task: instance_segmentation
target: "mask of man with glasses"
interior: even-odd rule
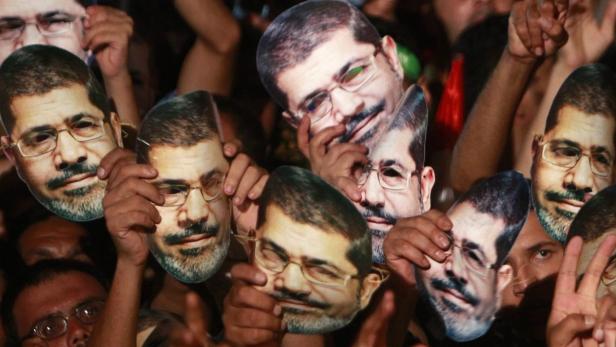
[[[146,115],[139,132],[136,149],[138,162],[150,164],[159,173],[152,183],[164,197],[164,204],[156,207],[162,220],[156,227],[155,232],[148,235],[149,249],[162,267],[180,281],[187,283],[203,282],[213,275],[223,263],[229,247],[231,214],[229,201],[222,191],[223,182],[229,168],[229,164],[224,157],[216,126],[213,101],[207,92],[198,91],[171,99],[156,106]]]
[[[421,87],[413,86],[407,90],[393,114],[393,118],[385,132],[368,155],[368,164],[356,170],[355,174],[361,193],[361,201],[355,204],[366,220],[372,235],[373,261],[377,263],[384,263],[383,242],[388,232],[395,224],[397,219],[416,216],[430,209],[430,194],[435,178],[433,169],[424,165],[426,131],[427,133],[428,110]]]
[[[616,234],[616,186],[611,186],[598,193],[583,206],[571,224],[570,230],[568,236],[568,240],[577,235],[581,236],[584,242],[578,265],[578,276],[582,276],[585,272],[592,258],[596,253],[604,239],[611,235]],[[601,298],[607,294],[616,295],[616,255],[611,255],[609,263],[602,276],[597,291],[597,298]]]
[[[48,209],[61,217],[76,221],[85,221],[103,217],[102,203],[106,182],[98,180],[96,172],[102,158],[121,143],[121,130],[118,115],[112,112],[103,89],[87,66],[77,57],[62,49],[51,46],[31,45],[16,51],[0,66],[0,111],[4,128],[8,136],[2,136],[2,143],[5,154],[15,165],[20,176],[26,183],[35,197]]]
[[[319,334],[337,330],[348,324],[359,311],[367,306],[373,294],[383,280],[384,274],[372,269],[371,258],[371,238],[364,220],[350,202],[340,193],[321,179],[306,170],[294,167],[283,166],[272,172],[261,197],[256,233],[257,239],[254,254],[254,264],[266,274],[268,283],[263,287],[256,287],[278,300],[283,312],[283,321],[290,333]]]
[[[522,174],[512,171],[506,171],[477,183],[456,202],[446,214],[453,224],[450,238],[452,247],[446,252],[447,257],[442,264],[429,258],[430,266],[428,270],[415,269],[417,283],[423,300],[422,304],[431,312],[430,318],[439,317],[434,324],[426,323],[427,327],[440,326],[447,337],[458,342],[471,341],[483,335],[489,328],[499,307],[503,289],[508,285],[512,278],[512,266],[503,264],[526,219],[529,210],[530,194],[528,186]]]
[[[96,322],[102,312],[107,294],[106,284],[95,270],[88,265],[68,260],[44,260],[29,268],[23,274],[22,280],[10,282],[3,300],[3,320],[7,330],[8,343],[12,346],[35,347],[41,346],[52,347],[82,347],[86,345]]]
[[[287,111],[282,115],[295,127],[303,117],[311,118],[311,133],[315,134],[328,127],[344,124],[347,130],[337,141],[369,144],[370,140],[378,135],[383,126],[381,120],[393,111],[403,91],[402,82],[403,72],[396,53],[396,44],[390,36],[381,39],[375,28],[359,10],[346,1],[327,0],[305,1],[285,11],[272,22],[260,40],[257,52],[257,66],[262,82],[274,100]]]
[[[613,168],[615,152],[616,120],[616,76],[608,67],[597,64],[580,67],[567,78],[557,93],[548,115],[544,135],[536,138],[533,144],[533,164],[531,172],[536,211],[542,225],[550,236],[564,244],[569,226],[580,208],[595,194],[613,182]]]

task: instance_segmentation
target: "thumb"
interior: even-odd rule
[[[389,325],[389,322],[394,312],[394,296],[392,291],[388,290],[383,296],[377,308],[365,321],[362,326],[356,342],[352,347],[385,347],[387,344],[387,333]]]
[[[579,314],[570,314],[555,326],[548,331],[548,344],[550,347],[563,346],[567,345],[582,333],[591,331],[596,321],[594,316]]]
[[[208,334],[208,321],[204,314],[204,308],[197,294],[193,292],[189,292],[185,298],[185,303],[186,307],[185,312],[185,320],[186,324],[193,335],[203,346],[208,346],[209,337]]]

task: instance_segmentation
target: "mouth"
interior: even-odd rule
[[[571,199],[566,199],[558,201],[558,203],[560,208],[566,211],[569,211],[575,213],[579,212],[580,208],[584,205],[584,202],[582,201]]]
[[[198,248],[206,246],[213,241],[215,235],[212,235],[205,233],[199,234],[192,235],[183,239],[174,245],[184,248]]]
[[[372,113],[368,115],[351,129],[350,133],[345,137],[349,140],[345,142],[353,142],[360,133],[365,133],[361,131],[365,128],[368,129],[372,126],[375,126],[370,124],[377,119],[376,115],[378,115],[381,111],[380,107]]]
[[[386,219],[378,217],[369,217],[365,219],[367,223],[369,227],[369,228],[373,229],[382,230],[388,230],[392,228],[393,224],[389,221]]]
[[[445,298],[451,302],[459,306],[464,307],[472,308],[472,304],[468,301],[466,297],[456,290],[450,289],[437,289],[440,290],[443,294],[444,298]]]
[[[279,302],[283,308],[289,308],[297,310],[306,311],[318,311],[316,310],[318,309],[313,306],[309,305],[304,302],[290,299],[285,299],[283,300],[279,300]]]
[[[65,180],[60,186],[67,189],[74,189],[82,187],[91,184],[95,181],[96,177],[96,172],[88,172],[90,173],[85,173],[74,175]]]

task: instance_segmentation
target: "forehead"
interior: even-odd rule
[[[356,41],[351,30],[345,27],[333,31],[328,37],[326,41],[315,48],[305,60],[282,71],[277,77],[277,83],[279,88],[287,94],[290,104],[295,104],[300,102],[308,95],[315,91],[329,86],[339,71],[348,63],[369,56],[375,49],[373,45],[368,43],[361,43]]]
[[[100,118],[104,118],[103,112],[90,102],[86,88],[83,85],[73,84],[68,87],[62,87],[54,89],[47,93],[38,95],[29,95],[19,96],[12,99],[11,108],[14,118],[14,126],[12,134],[16,136],[29,128],[37,126],[61,124],[72,117],[81,113],[86,114]]]
[[[403,127],[403,128],[391,130],[384,134],[369,155],[370,160],[374,163],[381,163],[387,161],[393,161],[410,171],[414,170],[416,166],[414,159],[411,155],[409,146],[414,136],[411,127]]]
[[[296,257],[306,257],[324,260],[348,272],[352,272],[355,267],[347,258],[346,254],[350,245],[350,241],[345,237],[339,233],[331,231],[326,232],[313,225],[302,224],[295,221],[283,213],[282,209],[274,205],[269,205],[266,211],[266,220],[258,232],[258,238],[266,238],[285,249],[288,255]]]
[[[86,300],[93,298],[105,299],[106,293],[104,289],[94,278],[87,274],[75,271],[59,275],[50,280],[44,281],[34,286],[28,287],[17,296],[13,310],[19,335],[24,335],[26,330],[31,328],[34,323],[40,319],[50,314],[57,312],[62,312],[69,313],[72,308]]]
[[[479,245],[484,253],[496,260],[496,248],[495,244],[496,240],[501,234],[506,226],[502,219],[497,219],[486,213],[480,213],[469,201],[455,205],[446,213],[453,224],[452,233],[456,240],[463,241],[473,242]]]
[[[556,246],[560,246],[560,243],[551,238],[545,231],[539,222],[539,220],[534,210],[529,211],[527,219],[514,243],[509,257],[513,257],[517,254],[523,255],[528,250],[540,244],[552,244]]]
[[[566,105],[559,111],[557,122],[553,128],[545,135],[546,140],[559,139],[567,139],[576,142],[585,147],[598,146],[602,146],[607,148],[614,154],[614,137],[616,124],[613,118],[597,114],[588,114],[573,107]]]
[[[37,14],[58,11],[60,11],[76,15],[85,15],[85,9],[76,0],[16,0],[0,0],[0,17],[17,17],[28,18],[36,16]]]
[[[55,241],[74,239],[78,239],[86,234],[86,230],[80,225],[63,219],[58,217],[53,216],[40,222],[33,224],[25,230],[20,239],[20,244],[28,244],[32,245],[37,244],[44,244]]]
[[[216,170],[226,173],[228,166],[222,152],[222,147],[217,137],[210,140],[205,140],[191,146],[153,145],[148,153],[150,163],[158,172],[158,179],[172,179],[192,181],[198,181],[201,176],[211,171]]]

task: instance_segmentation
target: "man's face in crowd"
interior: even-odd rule
[[[534,158],[532,170],[533,195],[535,199],[537,214],[541,223],[551,237],[563,243],[566,239],[567,231],[573,219],[585,202],[612,182],[612,165],[615,153],[613,137],[614,137],[615,125],[613,118],[600,115],[590,115],[570,106],[565,106],[559,111],[557,125],[544,135],[543,142],[534,146]],[[562,158],[574,156],[576,151],[584,154],[573,167],[569,168],[556,165],[547,161],[544,157]],[[604,177],[593,172],[593,165],[596,171],[602,167],[607,168],[608,174]]]
[[[32,265],[41,260],[48,259],[71,259],[91,263],[92,261],[82,248],[81,242],[86,236],[87,231],[80,225],[55,216],[52,216],[44,220],[34,224],[27,228],[20,237],[18,243],[18,251],[24,261],[27,265]]]
[[[69,317],[66,333],[53,339],[45,341],[37,336],[29,338],[22,343],[23,347],[38,346],[61,347],[85,347],[94,325],[84,323],[73,314],[76,307],[98,300],[104,300],[106,296],[105,289],[92,277],[82,272],[69,272],[42,282],[37,285],[27,288],[18,295],[13,308],[18,338],[22,339],[29,335],[34,326],[39,322],[51,316],[64,315]],[[87,312],[92,316],[101,312]]]
[[[582,276],[586,271],[593,257],[597,252],[602,242],[610,235],[616,234],[616,228],[611,228],[607,230],[599,237],[594,240],[584,241],[582,250],[578,264],[578,277]],[[596,298],[601,298],[607,294],[616,295],[616,255],[611,255],[608,265],[603,274],[597,290]]]
[[[11,105],[14,119],[13,129],[9,129],[11,142],[18,145],[7,154],[15,160],[18,172],[36,198],[48,209],[58,215],[69,220],[84,221],[99,218],[103,215],[102,200],[104,196],[106,183],[98,179],[96,171],[102,158],[118,145],[116,140],[121,138],[119,119],[114,112],[106,121],[103,111],[91,103],[85,87],[77,84],[59,88],[42,95],[20,96],[13,99]],[[79,141],[75,138],[90,138],[93,134],[100,134],[92,139]],[[6,145],[10,141],[6,138],[2,138]],[[54,148],[46,153],[44,148]],[[56,133],[58,138],[53,140]]]
[[[360,186],[362,194],[362,200],[355,204],[366,220],[372,235],[373,261],[384,264],[383,243],[386,235],[395,223],[397,219],[415,216],[430,209],[430,194],[434,181],[434,173],[431,167],[426,167],[418,172],[416,164],[408,148],[415,135],[409,126],[388,131],[368,154],[370,167],[375,170],[369,173],[365,183]]]
[[[24,46],[35,44],[53,45],[67,50],[83,59],[87,56],[81,45],[84,34],[84,29],[82,21],[86,14],[84,8],[76,0],[30,0],[26,1],[14,0],[0,0],[0,64],[13,52]],[[23,29],[23,33],[21,30],[23,23],[27,23]]]
[[[311,225],[301,224],[291,219],[277,206],[269,205],[266,212],[266,221],[257,232],[259,240],[255,253],[255,263],[267,276],[267,284],[263,287],[257,287],[278,300],[283,309],[283,319],[289,332],[295,333],[312,334],[330,332],[339,329],[349,323],[358,311],[365,307],[379,284],[374,275],[370,274],[362,279],[358,278],[358,269],[346,256],[352,242],[335,231],[325,231]],[[280,273],[267,269],[263,263],[288,263]],[[307,279],[306,274],[310,277],[325,280],[328,284],[314,283]]]
[[[381,121],[392,113],[402,93],[402,71],[396,53],[395,44],[390,37],[383,38],[382,48],[377,49],[374,45],[367,43],[360,43],[355,40],[352,31],[346,28],[341,28],[331,33],[328,40],[315,48],[306,60],[281,72],[277,77],[278,87],[287,95],[291,122],[297,125],[299,121],[297,113],[301,110],[313,109],[323,100],[328,98],[323,95],[329,95],[332,104],[331,111],[319,120],[311,122],[311,133],[315,134],[326,128],[340,124],[346,124],[346,131],[338,140],[342,142],[369,143],[370,139],[376,138],[387,122]],[[370,77],[355,91],[347,91],[357,86],[353,83],[356,78],[363,81],[364,77]],[[365,71],[368,75],[358,74],[355,78],[355,71]],[[338,85],[349,86],[346,90]]]
[[[459,342],[472,340],[484,334],[489,328],[499,305],[501,291],[511,278],[511,269],[507,264],[495,271],[494,266],[497,259],[496,241],[506,227],[504,221],[487,214],[478,212],[468,201],[453,207],[447,214],[453,224],[452,235],[455,245],[450,250],[451,254],[442,264],[430,259],[430,268],[426,270],[416,269],[417,282],[421,291],[426,295],[431,305],[442,318],[447,336]]]
[[[502,309],[515,309],[516,322],[522,324],[524,330],[541,339],[545,339],[545,324],[550,313],[554,281],[560,267],[564,252],[563,245],[549,236],[540,224],[535,211],[529,211],[528,217],[508,256],[506,263],[512,267],[514,276],[512,282],[503,290]]]
[[[172,206],[156,206],[162,219],[155,232],[149,236],[150,251],[165,270],[181,281],[191,283],[204,281],[213,275],[222,264],[226,256],[230,239],[230,206],[228,200],[220,190],[229,166],[222,153],[222,147],[217,137],[210,140],[204,140],[192,146],[153,145],[149,150],[149,162],[159,173],[153,183],[165,197],[167,201],[180,201]],[[206,197],[211,195],[216,191],[221,193],[214,200],[206,201]]]

